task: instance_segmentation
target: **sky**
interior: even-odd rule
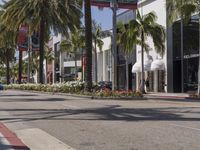
[[[99,24],[101,24],[103,30],[107,30],[112,28],[112,10],[109,8],[104,8],[103,10],[99,10],[98,7],[92,7],[92,19],[93,19]]]

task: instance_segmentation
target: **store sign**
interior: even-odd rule
[[[117,2],[117,4],[118,8],[129,9],[137,9],[137,4],[138,0],[116,0]],[[91,0],[91,4],[94,6],[103,7],[111,7],[112,0]]]
[[[199,57],[199,54],[192,54],[188,55],[184,55],[184,59],[192,58]]]

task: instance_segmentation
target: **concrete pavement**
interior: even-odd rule
[[[60,141],[61,145],[66,145],[72,147],[77,150],[132,150],[195,150],[200,149],[199,139],[200,141],[200,102],[196,102],[155,100],[116,101],[102,100],[90,100],[65,96],[42,94],[14,91],[4,91],[0,96],[0,120],[2,121],[26,143],[31,146],[29,141],[34,141],[30,137],[35,137],[37,143],[42,144],[41,147],[48,144],[42,141],[43,137],[48,137],[54,141]],[[41,133],[43,136],[39,137]]]

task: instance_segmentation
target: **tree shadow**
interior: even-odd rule
[[[11,94],[13,95],[9,94],[0,94],[0,97],[30,97],[35,96],[33,97],[38,96],[40,95],[34,94],[15,94],[17,95]]]
[[[10,123],[15,122],[19,122],[23,121],[28,122],[28,121],[47,120],[78,120],[99,121],[120,121],[129,122],[150,121],[200,121],[200,116],[198,117],[189,117],[185,115],[189,113],[193,113],[197,114],[200,112],[195,112],[189,111],[191,112],[184,111],[184,109],[188,110],[189,109],[194,109],[192,108],[187,108],[189,107],[181,108],[147,108],[123,108],[119,106],[113,106],[115,105],[111,106],[103,107],[99,108],[83,109],[1,109],[0,111],[6,111],[12,113],[10,114],[15,114],[16,112],[16,117],[14,116],[5,118],[1,117],[0,120],[2,121],[6,121]]]
[[[62,98],[46,98],[40,99],[36,98],[38,99],[34,98],[25,98],[27,99],[20,98],[16,98],[14,99],[6,99],[0,100],[0,102],[44,102],[42,101],[46,102],[44,101],[49,102],[64,101],[65,101],[70,99]]]

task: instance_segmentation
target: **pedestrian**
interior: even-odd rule
[[[148,76],[145,82],[146,88],[146,92],[149,92],[149,85],[150,87],[149,82],[149,78]]]

